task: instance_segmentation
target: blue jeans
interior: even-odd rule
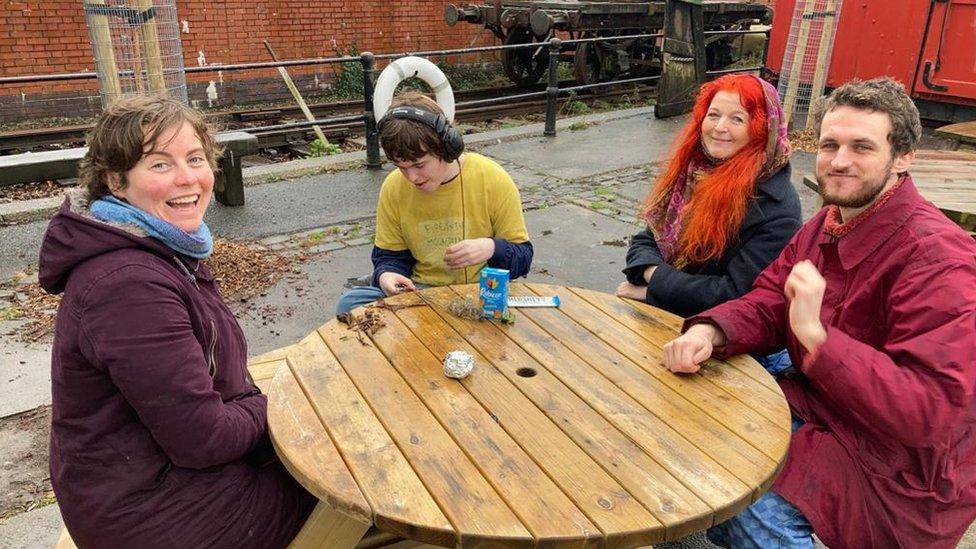
[[[727,521],[711,528],[707,532],[708,540],[717,546],[735,549],[759,549],[774,548],[813,549],[812,527],[801,512],[780,496],[774,492],[768,491],[755,502],[739,514]]]
[[[371,286],[361,286],[357,287],[352,287],[339,298],[336,309],[336,315],[344,314],[355,308],[372,302],[385,297],[385,294],[382,289]]]
[[[768,491],[755,502],[733,518],[707,530],[707,537],[712,543],[719,546],[734,549],[764,549],[768,548],[801,549],[813,549],[813,529],[809,522],[799,510],[773,491]],[[799,429],[805,422],[794,416],[791,423],[791,431]]]
[[[755,359],[775,378],[779,378],[793,367],[790,356],[785,348],[778,352],[763,356],[754,354],[750,355]]]

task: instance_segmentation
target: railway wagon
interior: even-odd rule
[[[664,26],[665,6],[664,1],[612,1],[588,0],[513,1],[495,0],[478,4],[448,5],[445,9],[445,20],[451,27],[460,22],[482,25],[507,44],[541,43],[539,48],[503,50],[502,61],[506,76],[517,85],[529,85],[538,81],[548,66],[548,50],[543,43],[558,32],[561,39],[596,38],[659,33]],[[660,38],[606,40],[566,45],[559,59],[572,64],[574,79],[581,84],[626,77],[646,76],[660,70]],[[768,24],[771,18],[770,10],[761,2],[703,0],[704,30],[744,30],[754,24]],[[706,39],[707,68],[721,69],[733,61],[732,38],[720,35],[709,35]]]
[[[976,0],[866,0],[838,2],[834,0],[777,0],[769,44],[766,68],[771,79],[776,80],[782,71],[785,51],[789,37],[791,20],[797,12],[809,20],[811,41],[814,34],[813,30],[826,17],[836,18],[836,33],[825,84],[827,88],[834,88],[854,78],[866,79],[888,75],[902,82],[915,100],[923,116],[934,120],[953,121],[976,119]],[[805,71],[799,78],[801,87],[813,79]],[[803,44],[808,53],[817,49]],[[839,3],[840,13],[835,13]]]

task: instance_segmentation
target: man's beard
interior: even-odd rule
[[[822,197],[824,205],[834,205],[844,208],[861,208],[866,206],[873,202],[883,191],[885,186],[892,174],[892,167],[895,160],[891,160],[884,168],[884,175],[880,178],[866,181],[864,186],[857,192],[850,196],[846,197],[842,197],[826,193],[824,184],[818,177],[818,192]]]

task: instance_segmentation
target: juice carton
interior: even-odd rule
[[[479,299],[484,317],[501,320],[506,314],[509,289],[509,270],[485,267],[480,273],[480,286]]]

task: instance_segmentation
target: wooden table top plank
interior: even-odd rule
[[[638,319],[651,325],[659,324],[666,329],[673,330],[671,337],[676,337],[674,333],[681,333],[681,329],[684,325],[685,319],[677,315],[632,299],[624,299],[623,302],[637,310],[638,314]],[[776,395],[782,394],[774,378],[754,360],[740,361],[742,372],[769,389]],[[588,296],[593,299],[594,294],[588,294],[578,293],[585,298]]]
[[[562,297],[560,309],[577,322],[636,363],[655,377],[694,401],[715,420],[723,423],[737,431],[756,433],[753,445],[774,459],[784,454],[790,438],[788,409],[783,417],[776,421],[767,418],[753,407],[740,400],[738,395],[712,383],[709,378],[701,374],[685,375],[675,375],[664,368],[660,358],[660,344],[640,336],[638,331],[626,336],[622,331],[611,328],[619,320],[615,314],[608,314],[598,306],[588,302],[572,290]],[[619,305],[620,311],[609,310],[622,315],[634,310],[617,298],[609,300],[612,305]],[[543,286],[530,284],[529,287],[544,294],[552,291]],[[769,391],[764,387],[758,387],[756,391]]]
[[[382,530],[417,540],[444,546],[452,546],[458,543],[454,528],[402,453],[318,333],[314,333],[293,348],[288,357],[289,367],[303,390],[372,509],[374,524]],[[332,488],[323,483],[321,490],[328,491]]]
[[[653,509],[659,509],[667,521],[673,525],[688,517],[668,493],[655,489],[655,478],[648,472],[629,462],[609,467],[586,452],[527,396],[500,369],[493,367],[487,354],[493,352],[482,345],[473,344],[462,336],[472,328],[491,328],[487,324],[463,320],[443,311],[419,307],[397,311],[397,316],[413,330],[423,329],[432,352],[439,354],[459,349],[471,352],[478,364],[474,373],[461,382],[497,420],[499,424],[548,474],[595,524],[606,534],[608,545],[626,547],[664,541],[666,525],[653,514]],[[457,296],[448,288],[433,288],[423,291],[432,302],[446,303]],[[502,337],[496,341],[495,355],[518,351],[518,346]],[[679,486],[706,513],[710,509],[683,487]],[[638,485],[635,495],[623,485]],[[704,520],[702,528],[708,525]]]
[[[749,443],[751,432],[737,433],[724,424],[714,420],[689,400],[651,375],[628,358],[555,309],[521,309],[522,314],[534,323],[537,330],[542,330],[575,354],[546,360],[536,356],[539,361],[573,364],[580,360],[591,366],[590,372],[600,375],[632,397],[643,409],[659,418],[749,486],[757,486],[766,481],[770,470],[778,464],[773,459]],[[573,372],[573,377],[585,385],[598,386],[601,381],[583,377],[584,373]],[[511,292],[516,295],[532,292],[518,285],[513,285]],[[624,421],[635,414],[625,414]]]
[[[542,354],[536,359],[547,363],[556,359],[558,364],[586,364],[587,368],[567,373],[565,382],[575,389],[573,382],[591,372],[600,378],[587,377],[580,390],[584,391],[589,387],[608,384],[630,395],[629,389],[643,398],[630,397],[631,401],[662,421],[677,434],[705,453],[718,449],[721,455],[711,457],[722,467],[748,484],[756,485],[758,471],[767,470],[776,463],[772,458],[745,440],[755,437],[755,431],[724,424],[705,414],[698,404],[648,372],[577,321],[564,307],[556,308],[523,309],[518,312],[531,320],[534,339],[541,341],[553,339],[559,343],[537,351]],[[516,295],[551,295],[547,292],[534,293],[530,287],[516,284],[509,290]],[[688,437],[688,433],[703,434],[697,443]],[[608,328],[626,332],[622,325]],[[737,469],[730,468],[731,462],[739,465]],[[730,450],[738,447],[742,453]],[[531,344],[519,342],[526,348]],[[624,416],[632,415],[628,409]],[[744,481],[743,476],[754,482]],[[637,432],[648,430],[647,426]],[[680,418],[676,423],[672,423],[675,418]]]
[[[925,190],[925,198],[934,204],[938,202],[940,209],[951,209],[960,205],[970,205],[976,202],[976,195],[969,191],[958,189],[929,188]]]
[[[289,344],[289,346],[281,347],[253,357],[248,360],[249,365],[276,361],[285,359],[290,351],[291,347]]]
[[[944,198],[939,195],[957,195],[962,202],[972,202],[976,193],[976,186],[972,181],[954,180],[939,180],[917,186],[919,190],[927,199],[930,194],[937,198]]]
[[[282,367],[286,367],[286,360],[283,358],[255,363],[249,363],[247,369],[248,373],[251,377],[255,384],[263,393],[267,394],[274,376],[278,369]]]
[[[746,422],[742,425],[747,429],[756,429],[772,438],[765,441],[776,440],[783,444],[788,444],[790,430],[789,409],[781,390],[775,382],[770,383],[766,371],[752,359],[744,356],[734,360],[728,361],[711,358],[705,361],[697,374],[674,376],[683,381],[702,379],[725,393],[716,401],[702,401],[702,405],[714,403],[713,414],[726,419],[738,418]],[[645,321],[647,317],[631,304],[631,300],[617,298],[610,300],[598,298],[594,293],[573,287],[572,292],[590,306],[596,308],[626,326],[644,342],[649,343],[651,356],[659,356],[663,345],[675,337],[659,330]],[[780,455],[778,445],[762,448],[769,456]],[[637,361],[644,367],[650,366],[648,362]],[[763,379],[763,383],[756,383],[757,378]],[[657,363],[663,370],[663,361]]]
[[[621,300],[626,304],[638,311],[638,320],[652,324],[660,324],[680,334],[684,322],[684,318],[635,300]],[[775,379],[754,360],[744,359],[730,362],[753,380],[768,388],[776,395],[781,395],[781,391]],[[599,301],[593,293],[580,289],[578,293],[590,302]]]
[[[593,544],[600,538],[600,531],[502,428],[486,409],[466,390],[462,382],[444,378],[442,358],[431,353],[394,314],[387,310],[379,309],[385,327],[370,336],[375,345],[385,355],[414,391],[440,420],[443,426],[466,452],[474,463],[536,539],[543,538],[550,541],[552,547],[582,547]],[[432,336],[430,326],[424,326],[424,341]],[[403,314],[415,313],[418,307]]]
[[[441,315],[527,396],[600,464],[613,464],[620,469],[645,478],[641,480],[631,479],[621,481],[638,499],[647,498],[634,492],[635,488],[651,487],[657,499],[670,492],[665,501],[655,501],[652,512],[669,509],[691,515],[686,521],[703,519],[711,513],[721,514],[726,506],[749,502],[748,486],[713,461],[665,424],[649,413],[642,411],[653,426],[653,437],[641,438],[640,444],[618,429],[593,405],[605,406],[577,393],[551,371],[558,365],[536,361],[523,345],[525,338],[520,337],[527,325],[500,326],[492,322],[463,322],[449,314]],[[633,400],[609,383],[610,393],[596,397],[609,399],[611,405],[620,405],[621,399]],[[518,373],[525,368],[533,369],[535,376],[524,377]],[[690,493],[706,503],[694,508]],[[505,346],[516,337],[518,346]],[[463,291],[474,292],[476,287],[469,286]]]
[[[461,544],[470,547],[477,538],[512,547],[533,547],[535,539],[465,453],[382,353],[372,344],[348,345],[343,342],[354,335],[343,325],[333,320],[319,328],[319,333],[367,403],[454,527]],[[413,338],[416,348],[423,348],[422,343]]]
[[[334,509],[366,524],[372,523],[373,519],[371,508],[348,469],[286,362],[282,360],[285,364],[274,376],[271,389],[277,397],[268,401],[268,420],[277,427],[269,432],[276,451],[293,477],[310,490],[318,499],[327,503]],[[323,489],[323,483],[329,486],[328,490]]]
[[[920,149],[916,151],[916,160],[943,159],[958,160],[976,162],[976,153],[967,151],[959,150],[950,151],[950,150]]]
[[[640,471],[653,474],[660,485],[652,488],[655,494],[673,493],[663,505],[658,502],[648,508],[653,512],[679,513],[685,505],[689,514],[708,507],[714,510],[737,499],[737,490],[749,485],[729,472],[620,388],[612,383],[590,364],[582,360],[560,341],[554,339],[523,313],[534,309],[511,309],[517,320],[511,327],[487,322],[474,323],[444,316],[452,322],[465,325],[462,335],[525,392],[532,392],[532,385],[517,375],[520,368],[537,366],[537,377],[544,380],[549,375],[568,389],[563,400],[572,404],[550,405],[551,410],[562,414],[556,424],[580,426],[592,425],[607,438],[598,460],[602,463],[616,463],[615,467],[635,467]],[[496,343],[507,338],[519,345],[515,350],[499,349]],[[621,479],[628,488],[646,485],[647,480]],[[458,288],[451,288],[468,297],[476,295],[477,287]],[[511,295],[529,295],[520,284],[511,284]],[[552,395],[525,393],[540,401],[547,396],[552,400]],[[554,382],[544,382],[547,388],[559,385]],[[570,408],[577,410],[575,416],[568,415]],[[581,432],[573,438],[590,436]],[[658,516],[666,523],[667,517]],[[599,454],[591,453],[596,460]]]
[[[778,386],[771,387],[755,383],[755,377],[747,375],[737,367],[742,361],[729,362],[716,359],[708,359],[698,374],[690,376],[675,376],[681,380],[688,381],[703,378],[725,392],[725,396],[720,396],[714,412],[725,418],[738,417],[748,422],[746,428],[765,429],[772,438],[787,442],[789,437],[789,409]],[[583,302],[597,309],[631,329],[637,338],[654,346],[656,356],[663,345],[675,337],[664,330],[658,329],[624,299],[608,300],[596,297],[588,291],[573,289]],[[757,373],[761,367],[755,364]],[[643,367],[649,365],[638,361]],[[779,455],[778,451],[770,450]]]
[[[277,371],[282,367],[287,367],[287,363],[285,359],[280,360],[260,363],[248,366],[248,374],[251,376],[252,380],[262,393],[267,394],[270,390],[273,378]]]
[[[944,185],[963,190],[972,190],[972,179],[974,171],[972,167],[964,168],[954,165],[936,166],[935,165],[912,171],[913,180],[920,189],[925,188],[938,187]]]
[[[921,158],[917,156],[915,160],[910,167],[912,171],[919,169],[926,169],[932,166],[952,166],[961,169],[966,169],[966,167],[976,161],[976,155],[970,154],[964,157],[933,157]]]
[[[517,339],[522,347],[539,362],[547,365],[552,372],[572,390],[592,405],[601,416],[645,451],[664,470],[685,481],[685,485],[712,506],[716,521],[722,521],[735,515],[751,501],[750,491],[766,480],[766,476],[760,474],[761,467],[745,461],[739,471],[733,471],[730,465],[717,459],[713,454],[697,445],[668,420],[651,413],[626,392],[592,370],[591,366],[565,347],[547,348],[551,337],[520,311],[515,316],[524,323],[518,331],[523,333]],[[534,334],[525,328],[532,324],[537,330]],[[767,472],[775,463],[768,459]],[[564,316],[562,322],[573,322]]]

